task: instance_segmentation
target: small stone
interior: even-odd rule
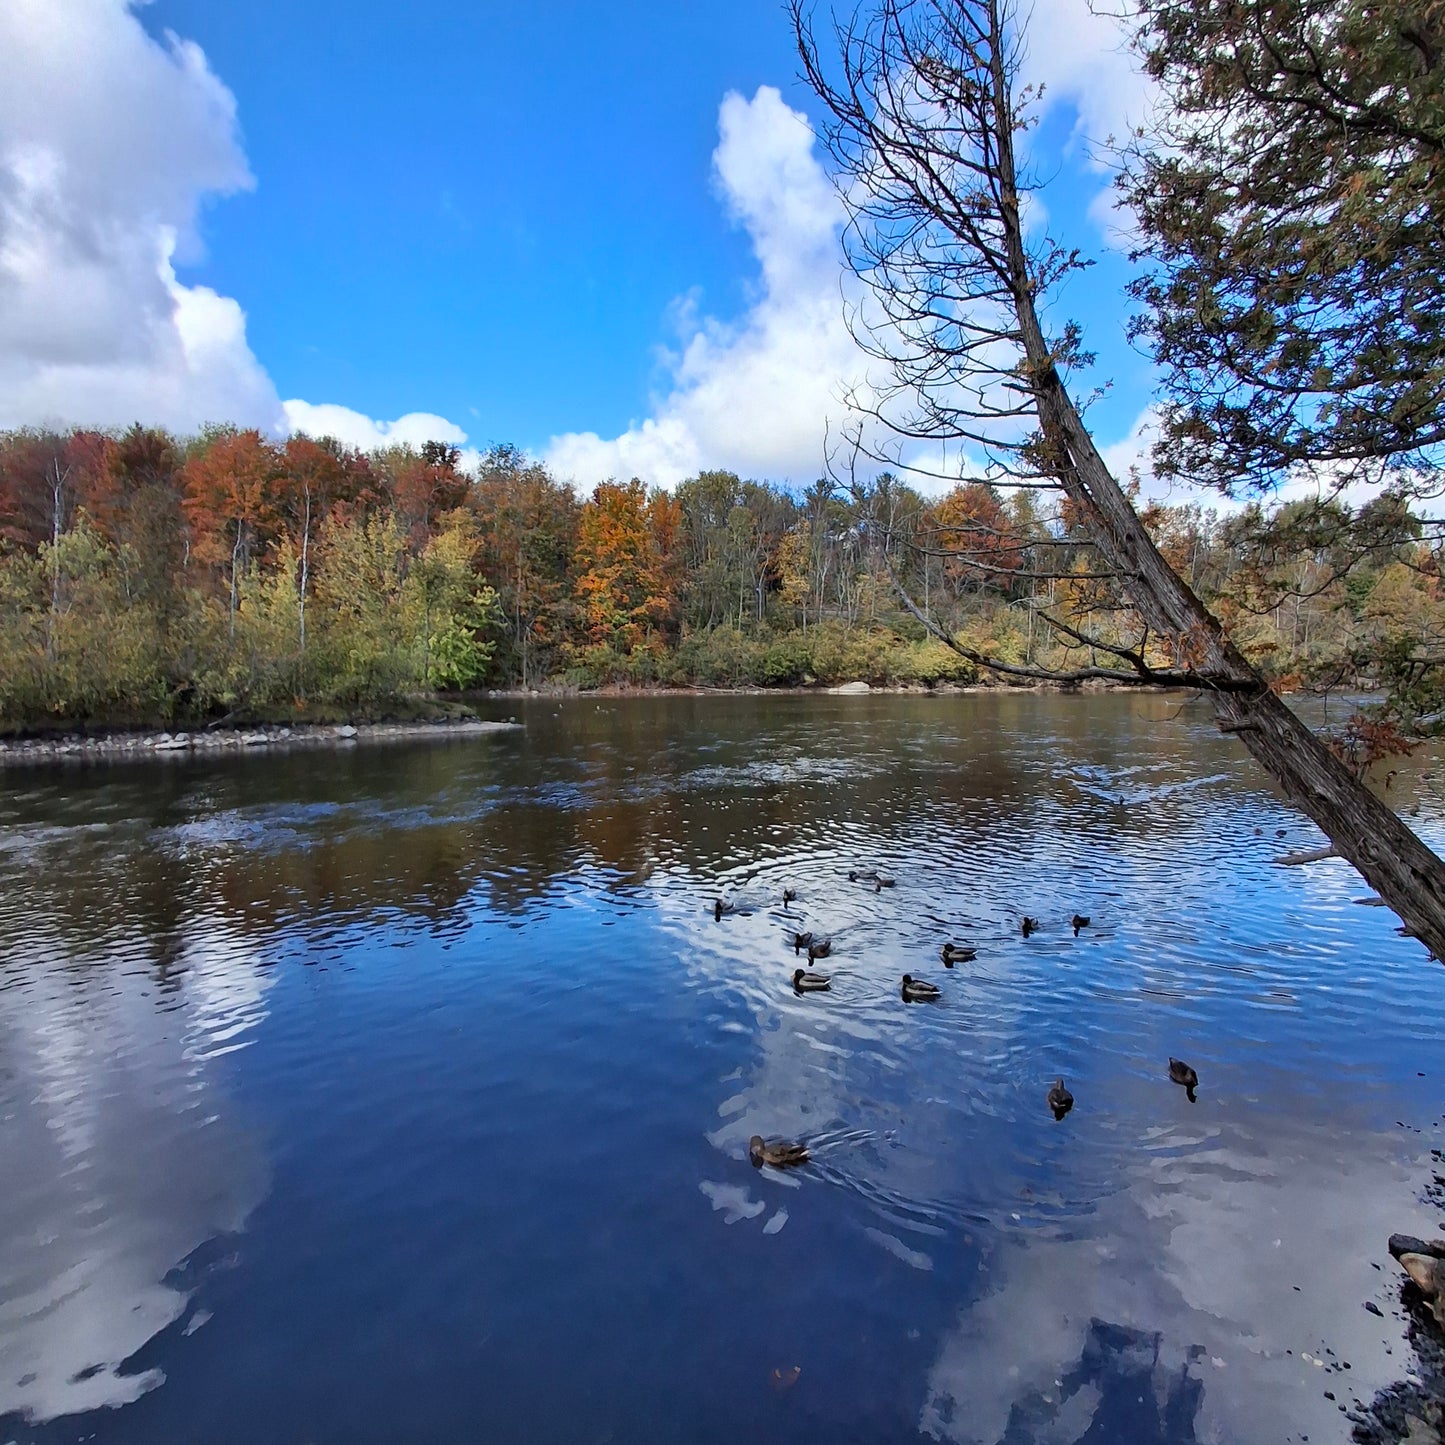
[[[351,725],[343,725],[335,728],[335,736],[344,739],[351,739],[356,737],[358,732],[357,728]]]

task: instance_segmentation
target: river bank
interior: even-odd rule
[[[348,748],[364,744],[424,740],[448,740],[519,729],[520,723],[463,718],[441,721],[346,724],[301,724],[172,732],[151,730],[93,734],[65,732],[35,737],[0,739],[0,767],[93,763],[257,753],[302,748]]]
[[[1041,678],[995,682],[878,685],[859,680],[833,685],[755,686],[716,686],[700,684],[661,685],[614,683],[585,688],[554,682],[535,688],[492,689],[477,695],[490,700],[516,700],[542,698],[603,697],[734,696],[740,697],[858,695],[942,697],[1006,692],[1043,693],[1160,692],[1173,690],[1161,686],[1111,682],[1106,679],[1091,679],[1078,683],[1064,683]]]

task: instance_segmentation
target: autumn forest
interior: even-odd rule
[[[0,437],[0,725],[8,727],[395,714],[447,695],[487,688],[674,686],[941,685],[980,681],[974,657],[1067,670],[1089,661],[1090,645],[1131,635],[1135,620],[1101,580],[1068,505],[974,483],[929,499],[888,476],[853,490],[821,481],[800,491],[708,471],[667,492],[636,481],[602,484],[586,497],[510,446],[493,447],[473,472],[443,443],[365,453],[298,435],[276,444],[256,432],[216,428],[186,439],[138,426],[125,433],[19,431]],[[1143,516],[1165,552],[1267,674],[1287,687],[1382,682],[1416,714],[1434,706],[1432,649],[1445,629],[1438,560],[1409,511],[1385,497],[1354,514],[1335,502],[1220,513],[1192,507],[1149,506]]]

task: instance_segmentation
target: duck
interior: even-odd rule
[[[794,972],[792,979],[793,988],[798,992],[821,991],[830,990],[831,984],[828,975],[808,971],[799,966]]]
[[[1169,1060],[1169,1074],[1172,1081],[1188,1088],[1194,1088],[1198,1086],[1198,1076],[1195,1069],[1183,1061],[1171,1056]]]
[[[851,883],[860,881],[877,883],[878,877],[876,870],[868,869],[849,869],[848,878]]]
[[[977,949],[973,947],[954,944],[950,942],[943,945],[940,952],[940,956],[945,967],[952,968],[956,962],[969,962],[975,959],[977,955]]]
[[[784,887],[782,895],[782,899],[783,907],[785,908],[798,897],[795,889],[788,887]]]
[[[1090,917],[1075,913],[1071,920],[1072,929],[1075,937],[1077,937],[1081,929],[1088,927],[1091,921]]]
[[[720,922],[723,916],[734,911],[735,904],[730,903],[726,903],[721,899],[716,899],[713,906],[713,915],[716,922]]]
[[[1195,1091],[1198,1085],[1198,1076],[1196,1070],[1185,1062],[1170,1056],[1169,1061],[1169,1078],[1175,1083],[1185,1087],[1190,1102],[1195,1102]]]
[[[935,1001],[941,997],[941,991],[937,985],[924,980],[915,980],[906,973],[902,978],[901,992],[904,1001]]]
[[[759,1135],[753,1135],[749,1142],[749,1159],[755,1168],[760,1168],[765,1164],[778,1168],[794,1167],[806,1163],[810,1157],[806,1145],[780,1140],[766,1141]]]
[[[811,948],[814,941],[814,936],[812,932],[794,931],[792,937],[795,956],[804,948]]]
[[[886,888],[891,888],[895,886],[896,881],[891,875],[876,874],[873,879],[875,887],[875,893]]]
[[[1074,1105],[1074,1096],[1065,1086],[1062,1077],[1056,1079],[1053,1085],[1047,1093],[1047,1101],[1057,1120],[1061,1120]]]
[[[1021,923],[1021,929],[1022,935],[1026,938],[1030,936],[1032,932],[1037,931],[1040,926],[1038,919],[1028,916],[1023,916]]]
[[[817,959],[828,957],[831,953],[831,940],[825,937],[814,937],[808,945],[807,950],[810,963]]]

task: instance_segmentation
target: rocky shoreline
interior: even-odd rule
[[[1089,679],[1073,684],[1038,678],[1028,681],[920,684],[871,684],[863,680],[834,684],[804,684],[771,686],[749,685],[727,686],[696,683],[674,685],[609,683],[587,688],[551,683],[539,687],[488,689],[482,696],[490,700],[685,697],[702,696],[769,697],[779,696],[818,697],[833,695],[909,696],[937,698],[981,694],[1035,693],[1094,694],[1121,691],[1138,694],[1169,693],[1177,690],[1157,684],[1121,684],[1101,679]]]
[[[423,740],[455,739],[520,729],[518,722],[463,719],[449,721],[349,724],[300,724],[167,732],[147,731],[100,734],[67,733],[32,738],[0,739],[0,768],[52,764],[131,761],[260,753],[309,747],[349,748],[361,744]]]

